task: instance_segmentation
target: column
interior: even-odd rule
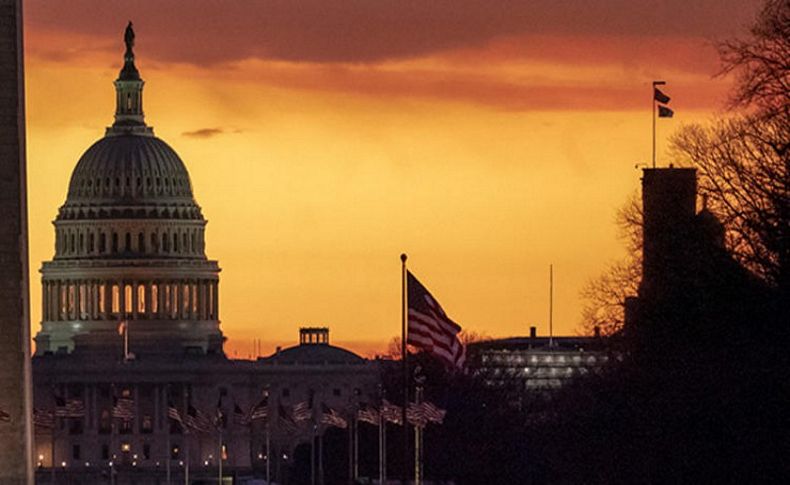
[[[112,312],[112,283],[106,279],[102,284],[104,285],[104,299],[105,301],[103,318],[110,321]]]
[[[125,302],[125,298],[126,294],[125,287],[126,286],[124,281],[118,281],[119,293],[119,315],[123,316],[126,308]]]
[[[137,319],[139,303],[139,295],[138,282],[132,280],[131,285],[132,306],[131,311],[132,315],[132,319]]]
[[[158,316],[163,319],[166,314],[165,311],[165,298],[166,292],[163,287],[164,287],[162,280],[158,280],[157,283],[158,290],[157,294],[158,302]]]
[[[207,312],[206,297],[207,291],[206,284],[205,280],[199,280],[198,284],[199,292],[199,315],[201,320],[207,320]]]
[[[145,313],[144,318],[153,318],[153,312],[152,289],[152,282],[147,280],[144,284],[145,290]]]
[[[218,285],[218,281],[212,281],[213,292],[214,310],[214,319],[219,321],[219,308]]]

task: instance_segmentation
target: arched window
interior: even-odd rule
[[[72,231],[72,233],[70,233],[70,252],[72,255],[75,251],[75,235]]]
[[[85,248],[84,239],[84,233],[81,231],[80,230],[79,237],[79,251],[80,253],[84,253]]]
[[[158,239],[155,233],[151,233],[150,238],[150,249],[153,253],[157,252],[157,246]]]
[[[188,241],[188,236],[186,232],[185,231],[182,235],[182,241],[183,245],[182,248],[185,253],[187,253],[190,251]]]
[[[91,253],[92,254],[95,250],[95,236],[93,232],[89,232],[89,253]]]
[[[178,252],[179,248],[178,243],[178,235],[179,234],[175,233],[173,235],[173,250],[174,252]]]
[[[168,252],[169,250],[168,238],[166,233],[163,233],[162,236],[162,251],[164,252]]]
[[[124,248],[126,252],[132,252],[131,235],[128,231],[125,235],[125,248]]]
[[[105,233],[101,232],[99,238],[99,252],[101,253],[105,253],[106,249],[106,237]]]
[[[112,253],[115,254],[118,252],[118,235],[115,231],[112,234]]]
[[[145,240],[144,233],[140,232],[138,235],[138,252],[141,253],[145,253],[146,251],[145,244]]]
[[[191,234],[191,252],[193,253],[197,253],[196,240],[196,235],[195,231],[192,231]]]

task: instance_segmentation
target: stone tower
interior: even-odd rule
[[[0,484],[32,484],[31,400],[28,276],[25,135],[23,58],[22,43],[22,16],[20,0],[0,0]]]
[[[154,135],[144,118],[142,93],[144,84],[135,65],[134,32],[130,22],[124,37],[126,47],[123,66],[115,83],[116,97],[115,119],[104,135],[82,155],[72,174],[67,197],[54,222],[56,234],[55,257],[42,266],[42,327],[36,338],[36,355],[48,353],[95,352],[121,354],[126,331],[130,352],[136,354],[222,354],[223,337],[219,327],[218,264],[205,256],[204,233],[206,222],[194,198],[189,175],[185,165],[170,146]]]

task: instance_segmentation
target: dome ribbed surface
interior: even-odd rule
[[[95,203],[133,205],[137,203],[147,204],[159,202],[184,202],[193,203],[192,187],[186,167],[174,150],[162,140],[153,136],[146,136],[128,134],[104,137],[92,145],[81,157],[71,177],[66,205],[74,203],[91,205]]]

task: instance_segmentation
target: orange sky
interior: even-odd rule
[[[146,122],[181,155],[190,171],[197,200],[208,220],[207,253],[221,264],[221,318],[230,354],[247,357],[254,339],[262,339],[266,353],[276,345],[293,345],[300,325],[329,325],[333,341],[367,355],[382,350],[400,328],[400,252],[408,252],[410,267],[461,326],[492,336],[523,335],[532,324],[547,332],[549,263],[555,266],[555,331],[575,334],[580,322],[580,287],[624,251],[617,240],[613,213],[640,184],[634,165],[650,158],[650,80],[666,78],[676,118],[659,122],[659,156],[666,162],[664,138],[683,123],[704,120],[722,108],[729,81],[713,78],[718,62],[710,41],[738,33],[756,11],[756,1],[640,2],[613,0],[583,7],[587,2],[419,1],[177,1],[27,0],[25,15],[31,257],[32,328],[37,333],[40,319],[39,264],[53,255],[54,231],[50,223],[65,197],[69,176],[81,154],[113,120],[113,85],[122,61],[122,33],[127,19],[135,20],[137,65],[145,81]]]

